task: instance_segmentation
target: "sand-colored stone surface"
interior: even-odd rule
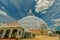
[[[44,36],[36,36],[35,38],[29,39],[21,39],[24,40],[58,40],[58,37],[54,37]]]

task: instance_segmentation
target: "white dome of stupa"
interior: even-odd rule
[[[20,25],[28,29],[39,29],[41,26],[44,25],[46,29],[48,29],[48,27],[46,23],[44,20],[42,20],[41,18],[38,18],[39,17],[33,16],[32,14],[30,14],[30,16],[27,16],[18,21],[20,23]],[[31,9],[29,13],[33,13],[31,12]],[[32,16],[31,16],[32,15]]]

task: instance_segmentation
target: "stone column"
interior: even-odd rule
[[[5,38],[4,37],[6,33],[6,30],[4,30],[1,38]]]
[[[20,32],[21,31],[21,35],[18,36],[22,37],[23,35],[23,34],[22,31],[23,32],[21,28]]]
[[[15,37],[19,38],[22,37],[22,32],[19,28],[17,31],[17,36]],[[19,31],[21,31],[21,35],[19,35]]]
[[[12,33],[13,29],[10,30],[9,38],[11,38]]]
[[[19,29],[17,29],[17,33],[16,38],[19,38]]]

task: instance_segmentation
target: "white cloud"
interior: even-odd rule
[[[10,22],[14,21],[12,22],[16,21],[16,19],[7,14],[4,10],[3,12],[0,8],[0,15],[4,16],[2,18],[2,19],[0,19],[1,20],[4,22],[4,21],[6,22]],[[3,18],[5,20],[2,20]]]
[[[37,13],[41,12],[46,9],[47,9],[51,6],[52,6],[55,1],[56,0],[37,0],[37,2],[35,6],[35,10]]]
[[[34,0],[36,1],[38,0]]]
[[[53,20],[56,24],[60,24],[60,18],[56,19],[52,19],[52,22]]]
[[[7,13],[1,10],[0,11],[0,15],[7,15]]]
[[[43,11],[42,14],[44,14],[48,11]]]
[[[55,22],[60,22],[60,19],[55,19]]]

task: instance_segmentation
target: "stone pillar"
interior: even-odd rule
[[[6,30],[4,30],[1,38],[5,38],[4,37],[6,33]]]
[[[17,29],[17,34],[16,38],[19,38],[19,29]]]
[[[11,38],[12,33],[13,29],[10,30],[9,38]]]
[[[18,38],[22,37],[22,31],[18,29],[17,31],[17,35],[16,38]],[[19,35],[19,31],[21,31],[21,35]]]
[[[20,37],[23,37],[23,32],[21,28],[20,32],[21,30],[21,33]]]

